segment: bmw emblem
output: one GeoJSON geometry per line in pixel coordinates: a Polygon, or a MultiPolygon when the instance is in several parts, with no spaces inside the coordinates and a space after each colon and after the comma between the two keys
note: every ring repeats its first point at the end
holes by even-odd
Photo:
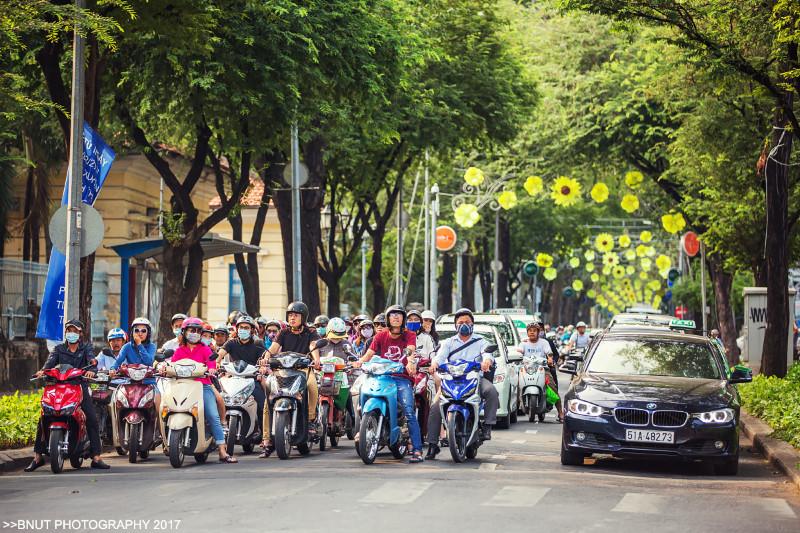
{"type": "Polygon", "coordinates": [[[656,409],[657,405],[658,404],[652,403],[648,403],[646,406],[646,407],[648,410],[652,410],[656,409]]]}

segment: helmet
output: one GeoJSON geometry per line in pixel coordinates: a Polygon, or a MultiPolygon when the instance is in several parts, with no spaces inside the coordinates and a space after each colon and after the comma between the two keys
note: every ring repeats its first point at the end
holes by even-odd
{"type": "Polygon", "coordinates": [[[422,319],[422,316],[420,312],[412,309],[407,312],[407,318],[413,315],[419,318],[421,322],[422,319]]]}
{"type": "Polygon", "coordinates": [[[214,333],[214,329],[212,325],[208,322],[204,322],[203,325],[202,329],[202,333],[209,333],[213,334],[214,333]]]}
{"type": "Polygon", "coordinates": [[[260,316],[257,319],[256,317],[256,322],[257,324],[262,326],[266,326],[268,320],[266,317],[260,316]]]}
{"type": "Polygon", "coordinates": [[[360,329],[368,326],[369,327],[374,327],[374,326],[373,322],[369,319],[368,318],[363,320],[358,324],[357,328],[360,330],[360,329]]]}
{"type": "Polygon", "coordinates": [[[194,317],[189,317],[184,320],[181,330],[183,334],[188,327],[194,327],[203,330],[203,323],[201,319],[194,317]]]}
{"type": "Polygon", "coordinates": [[[381,323],[386,324],[386,317],[384,313],[379,313],[373,318],[373,322],[376,323],[381,323]]]}
{"type": "Polygon", "coordinates": [[[272,319],[274,320],[270,320],[265,323],[265,327],[273,326],[277,326],[279,329],[283,329],[283,324],[278,320],[272,319]]]}
{"type": "Polygon", "coordinates": [[[214,328],[214,333],[223,333],[226,335],[230,334],[229,333],[227,326],[224,324],[217,324],[214,328]]]}
{"type": "Polygon", "coordinates": [[[287,321],[288,319],[288,313],[297,313],[301,315],[301,321],[304,325],[307,321],[309,312],[307,305],[302,302],[298,301],[290,304],[287,309],[287,321]]]}
{"type": "Polygon", "coordinates": [[[543,329],[540,322],[535,320],[529,323],[528,323],[526,327],[526,331],[535,328],[539,329],[543,329]]]}
{"type": "Polygon", "coordinates": [[[474,316],[471,310],[467,308],[460,308],[455,312],[454,317],[454,323],[462,316],[469,316],[472,322],[474,322],[474,316]]]}
{"type": "Polygon", "coordinates": [[[228,319],[228,324],[236,324],[236,322],[243,314],[241,311],[235,310],[229,314],[228,319]]]}
{"type": "Polygon", "coordinates": [[[84,325],[80,320],[76,319],[71,319],[64,324],[64,328],[65,330],[69,327],[73,327],[77,329],[78,329],[78,331],[82,332],[84,328],[84,325]]]}
{"type": "Polygon", "coordinates": [[[343,319],[337,317],[332,319],[328,322],[327,329],[327,338],[342,339],[347,337],[347,326],[343,319]]]}
{"type": "Polygon", "coordinates": [[[583,327],[587,327],[587,324],[585,322],[581,321],[577,323],[575,327],[578,328],[583,327]]]}
{"type": "Polygon", "coordinates": [[[360,314],[356,316],[352,319],[352,323],[356,324],[369,319],[368,315],[364,314],[360,314]]]}
{"type": "Polygon", "coordinates": [[[107,340],[120,339],[127,340],[127,333],[120,328],[114,328],[109,331],[107,336],[107,340]]]}
{"type": "Polygon", "coordinates": [[[145,326],[152,331],[152,325],[150,321],[146,318],[144,317],[137,317],[132,321],[131,325],[131,329],[138,325],[143,325],[145,326]]]}
{"type": "Polygon", "coordinates": [[[387,323],[388,325],[388,321],[390,314],[397,314],[397,313],[401,314],[403,318],[401,328],[405,326],[406,318],[406,312],[402,305],[392,305],[387,308],[384,314],[385,314],[387,323]]]}
{"type": "Polygon", "coordinates": [[[188,318],[186,314],[180,313],[176,313],[178,314],[173,315],[170,323],[172,324],[173,323],[177,320],[184,320],[188,318]]]}
{"type": "Polygon", "coordinates": [[[429,310],[426,310],[421,313],[421,317],[423,320],[428,319],[435,321],[436,320],[436,316],[433,312],[429,310]]]}
{"type": "Polygon", "coordinates": [[[237,319],[236,323],[235,323],[237,327],[242,324],[247,324],[251,326],[253,329],[256,325],[255,321],[249,316],[247,315],[242,315],[237,319]]]}
{"type": "Polygon", "coordinates": [[[318,327],[325,327],[329,324],[330,320],[328,316],[326,315],[318,315],[314,320],[314,325],[318,327]]]}

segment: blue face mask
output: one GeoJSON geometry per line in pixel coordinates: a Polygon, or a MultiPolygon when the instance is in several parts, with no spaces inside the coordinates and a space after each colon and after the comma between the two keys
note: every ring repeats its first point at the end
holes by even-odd
{"type": "Polygon", "coordinates": [[[242,340],[248,340],[251,336],[251,331],[248,329],[238,329],[237,332],[237,336],[242,340]]]}
{"type": "Polygon", "coordinates": [[[326,328],[324,327],[318,327],[317,329],[317,333],[322,337],[324,337],[326,334],[326,328]]]}
{"type": "Polygon", "coordinates": [[[176,338],[180,336],[181,334],[181,328],[177,328],[173,330],[173,333],[176,338]]]}
{"type": "Polygon", "coordinates": [[[409,331],[416,332],[420,330],[422,325],[421,322],[409,322],[405,325],[409,331]]]}
{"type": "Polygon", "coordinates": [[[464,336],[468,336],[472,334],[473,332],[473,326],[469,324],[461,324],[459,327],[458,331],[459,335],[464,336]]]}
{"type": "Polygon", "coordinates": [[[70,344],[74,344],[78,342],[79,338],[79,334],[74,332],[69,332],[65,334],[65,340],[70,344]]]}
{"type": "Polygon", "coordinates": [[[210,346],[212,342],[212,340],[211,338],[203,337],[201,340],[202,344],[203,344],[206,346],[210,346]]]}

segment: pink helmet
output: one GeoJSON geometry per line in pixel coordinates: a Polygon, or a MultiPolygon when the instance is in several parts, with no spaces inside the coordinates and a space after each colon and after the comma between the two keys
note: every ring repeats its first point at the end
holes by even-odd
{"type": "Polygon", "coordinates": [[[202,331],[204,323],[201,319],[194,317],[190,317],[185,319],[182,325],[182,334],[188,327],[194,327],[202,331]]]}

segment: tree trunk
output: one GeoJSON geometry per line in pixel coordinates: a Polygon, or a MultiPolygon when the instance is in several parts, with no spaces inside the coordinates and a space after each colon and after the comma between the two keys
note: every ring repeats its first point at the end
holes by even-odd
{"type": "Polygon", "coordinates": [[[789,327],[788,270],[789,227],[788,214],[789,181],[788,168],[792,147],[793,136],[783,110],[792,108],[793,96],[792,92],[786,92],[783,97],[783,102],[779,102],[775,114],[772,144],[776,152],[765,167],[767,210],[766,251],[767,295],[767,323],[764,339],[761,371],[764,375],[784,377],[787,371],[787,358],[789,327]]]}
{"type": "Polygon", "coordinates": [[[442,255],[442,263],[443,267],[441,276],[439,280],[438,291],[437,309],[440,314],[448,313],[452,312],[453,279],[455,268],[455,256],[449,252],[442,255]]]}
{"type": "Polygon", "coordinates": [[[161,313],[159,325],[159,344],[172,337],[171,317],[177,313],[188,313],[201,288],[203,261],[203,250],[199,243],[190,244],[182,242],[176,246],[165,242],[161,265],[170,265],[170,268],[163,268],[164,274],[164,285],[162,294],[161,313]],[[177,266],[186,264],[186,267],[177,266]]]}
{"type": "Polygon", "coordinates": [[[737,334],[731,297],[733,274],[724,270],[721,258],[718,254],[710,254],[708,259],[715,297],[715,306],[720,334],[726,349],[729,363],[734,365],[739,363],[739,350],[736,342],[737,334]]]}
{"type": "Polygon", "coordinates": [[[327,313],[329,317],[340,316],[341,290],[337,279],[333,279],[328,283],[326,283],[328,292],[327,305],[327,313]]]}
{"type": "Polygon", "coordinates": [[[382,277],[382,264],[383,244],[382,240],[373,238],[372,241],[372,255],[367,274],[367,277],[372,287],[372,308],[374,313],[380,313],[386,308],[386,289],[382,277]]]}
{"type": "Polygon", "coordinates": [[[499,246],[499,259],[503,266],[498,274],[497,284],[499,284],[498,293],[498,300],[495,304],[495,308],[512,307],[511,296],[509,289],[509,272],[511,268],[510,229],[509,220],[502,214],[499,218],[499,235],[500,239],[499,246]]]}
{"type": "Polygon", "coordinates": [[[490,305],[492,295],[491,276],[488,253],[488,244],[485,238],[480,238],[478,242],[479,253],[478,272],[483,301],[482,309],[475,311],[485,311],[490,305]]]}
{"type": "Polygon", "coordinates": [[[474,309],[475,305],[475,294],[474,290],[475,282],[475,278],[477,270],[476,265],[476,257],[470,254],[464,254],[462,261],[462,278],[459,282],[458,288],[461,293],[461,305],[470,309],[474,309]]]}

